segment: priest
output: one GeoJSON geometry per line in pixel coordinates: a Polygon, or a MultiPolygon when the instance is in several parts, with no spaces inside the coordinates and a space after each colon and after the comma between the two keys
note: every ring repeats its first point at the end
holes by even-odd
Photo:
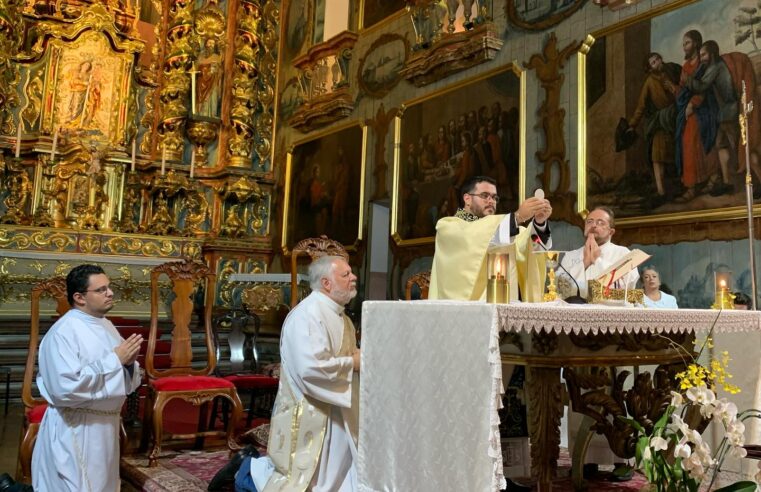
{"type": "Polygon", "coordinates": [[[136,361],[143,338],[135,333],[125,341],[105,315],[113,306],[113,292],[108,278],[99,266],[85,264],[73,268],[66,278],[67,297],[72,308],[52,326],[40,344],[37,385],[48,406],[41,424],[34,448],[32,463],[33,489],[38,492],[85,491],[95,492],[119,490],[119,446],[120,412],[127,395],[137,389],[140,383],[140,370],[136,361]]]}
{"type": "MultiPolygon", "coordinates": [[[[495,215],[499,197],[494,179],[486,176],[474,176],[464,183],[461,192],[461,206],[454,216],[440,219],[436,226],[436,241],[428,299],[484,300],[486,293],[487,250],[491,245],[515,243],[518,282],[522,296],[530,296],[527,278],[533,242],[541,242],[548,249],[551,245],[549,228],[547,221],[552,211],[550,202],[542,197],[532,197],[521,203],[517,211],[511,214],[495,215]],[[527,228],[520,225],[531,220],[527,228]]],[[[543,291],[543,286],[537,286],[536,290],[543,291]]]]}
{"type": "Polygon", "coordinates": [[[312,293],[291,311],[283,325],[280,344],[281,356],[281,377],[271,421],[268,457],[251,461],[250,472],[257,490],[278,491],[348,492],[357,490],[355,459],[357,450],[359,389],[360,351],[357,347],[354,326],[344,312],[344,307],[356,294],[356,278],[346,260],[337,256],[323,256],[310,265],[309,276],[312,293]]]}

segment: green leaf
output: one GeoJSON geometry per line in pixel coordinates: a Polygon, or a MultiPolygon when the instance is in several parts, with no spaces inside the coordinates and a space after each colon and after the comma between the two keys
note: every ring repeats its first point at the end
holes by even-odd
{"type": "Polygon", "coordinates": [[[622,416],[618,415],[617,418],[626,423],[634,428],[641,434],[646,434],[646,432],[642,425],[637,422],[636,420],[622,416]]]}
{"type": "Polygon", "coordinates": [[[754,492],[756,489],[756,483],[751,481],[741,481],[728,486],[720,488],[715,490],[715,492],[754,492]]]}
{"type": "Polygon", "coordinates": [[[676,407],[670,405],[656,423],[654,427],[654,431],[663,428],[670,419],[676,407]]]}

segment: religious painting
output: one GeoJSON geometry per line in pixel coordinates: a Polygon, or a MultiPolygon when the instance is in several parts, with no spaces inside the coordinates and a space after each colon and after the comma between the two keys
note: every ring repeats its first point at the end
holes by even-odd
{"type": "Polygon", "coordinates": [[[404,67],[410,52],[409,41],[404,37],[397,34],[384,34],[374,41],[365,54],[359,61],[359,65],[357,77],[361,90],[371,97],[380,98],[389,93],[402,79],[400,71],[404,67]]]}
{"type": "Polygon", "coordinates": [[[280,94],[278,105],[279,105],[280,117],[285,120],[289,120],[303,102],[303,91],[300,85],[298,77],[291,77],[285,84],[283,89],[280,94]]]}
{"type": "Polygon", "coordinates": [[[615,211],[618,225],[667,223],[743,216],[745,201],[744,180],[747,160],[755,182],[761,190],[761,115],[757,110],[749,114],[748,160],[738,117],[744,85],[749,100],[758,100],[761,63],[755,32],[760,26],[754,13],[757,6],[756,0],[729,0],[717,3],[704,0],[674,2],[591,36],[579,57],[579,107],[582,111],[579,145],[579,210],[604,204],[615,211]]]}
{"type": "Polygon", "coordinates": [[[55,38],[50,43],[47,77],[43,103],[43,131],[52,133],[54,129],[75,131],[78,135],[99,142],[123,143],[127,111],[133,55],[114,51],[107,37],[100,32],[90,31],[82,34],[77,40],[70,43],[55,38]]]}
{"type": "Polygon", "coordinates": [[[283,42],[284,54],[284,61],[290,61],[301,53],[310,30],[312,29],[313,9],[313,0],[288,0],[287,9],[285,19],[285,34],[283,42]]]}
{"type": "Polygon", "coordinates": [[[289,153],[286,162],[286,177],[285,204],[282,241],[283,251],[287,254],[299,240],[324,235],[341,243],[348,249],[355,249],[362,238],[363,206],[363,194],[365,178],[365,161],[367,133],[366,127],[353,123],[297,143],[289,153]]]}
{"type": "Polygon", "coordinates": [[[406,4],[406,0],[362,0],[362,22],[361,27],[364,29],[372,26],[378,23],[397,12],[405,8],[406,4]]]}
{"type": "Polygon", "coordinates": [[[509,22],[520,28],[528,30],[542,30],[547,29],[558,24],[576,12],[585,4],[587,0],[506,0],[506,11],[509,22]]]}
{"type": "Polygon", "coordinates": [[[525,151],[522,146],[525,136],[525,81],[522,71],[513,65],[509,65],[436,93],[406,103],[396,123],[392,210],[392,236],[399,246],[433,243],[436,223],[440,217],[453,215],[460,204],[460,187],[473,175],[486,175],[495,178],[500,196],[497,213],[509,212],[515,209],[524,193],[521,184],[525,182],[525,151]]]}

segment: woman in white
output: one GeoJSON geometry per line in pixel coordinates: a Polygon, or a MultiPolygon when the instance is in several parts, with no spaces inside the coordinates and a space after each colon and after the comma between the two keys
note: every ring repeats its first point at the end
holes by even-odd
{"type": "Polygon", "coordinates": [[[678,309],[677,301],[675,297],[660,290],[661,285],[660,276],[657,270],[652,266],[648,266],[643,269],[641,276],[645,295],[644,302],[645,307],[649,308],[678,309]]]}

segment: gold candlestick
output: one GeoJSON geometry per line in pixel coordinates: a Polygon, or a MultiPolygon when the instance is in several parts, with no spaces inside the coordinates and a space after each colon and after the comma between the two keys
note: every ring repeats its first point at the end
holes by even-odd
{"type": "Polygon", "coordinates": [[[502,277],[492,277],[487,280],[487,294],[486,299],[488,303],[495,303],[504,304],[509,303],[509,285],[506,278],[502,277]]]}

